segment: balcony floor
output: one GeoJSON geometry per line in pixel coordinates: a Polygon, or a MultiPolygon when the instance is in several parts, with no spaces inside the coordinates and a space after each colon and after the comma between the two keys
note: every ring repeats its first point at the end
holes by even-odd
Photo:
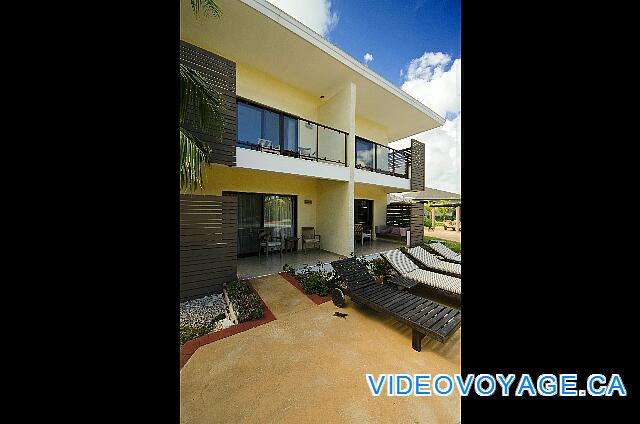
{"type": "MultiPolygon", "coordinates": [[[[268,257],[263,253],[260,257],[254,256],[242,258],[238,258],[237,269],[238,280],[242,280],[277,273],[283,271],[283,265],[287,264],[295,268],[300,268],[306,265],[316,265],[318,262],[327,263],[344,257],[334,253],[319,249],[310,249],[305,252],[301,251],[296,251],[287,253],[283,253],[281,258],[279,253],[270,253],[268,257]]],[[[355,252],[356,256],[367,256],[406,245],[404,242],[379,239],[369,242],[365,240],[364,245],[360,245],[359,240],[356,244],[355,252]]]]}

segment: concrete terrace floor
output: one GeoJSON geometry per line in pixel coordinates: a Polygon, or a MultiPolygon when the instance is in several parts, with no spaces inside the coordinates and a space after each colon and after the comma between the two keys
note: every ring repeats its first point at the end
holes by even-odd
{"type": "Polygon", "coordinates": [[[459,395],[420,397],[372,397],[365,379],[365,373],[452,374],[460,372],[461,329],[446,344],[424,339],[421,353],[411,349],[411,329],[390,318],[350,302],[346,308],[338,309],[330,301],[318,306],[278,275],[271,275],[250,281],[277,318],[277,320],[201,347],[194,354],[180,372],[180,397],[181,423],[289,423],[312,422],[333,423],[360,422],[427,423],[459,423],[461,419],[461,400],[459,395]],[[337,310],[349,314],[345,320],[332,315],[337,310]]]}
{"type": "MultiPolygon", "coordinates": [[[[310,249],[305,252],[301,250],[287,253],[283,253],[282,258],[278,252],[271,252],[267,257],[264,253],[260,257],[256,256],[238,258],[237,267],[237,271],[238,279],[242,280],[277,273],[283,271],[283,265],[287,264],[296,268],[300,268],[306,264],[313,266],[320,262],[327,263],[342,258],[342,257],[334,253],[319,249],[310,249]]],[[[365,241],[362,246],[359,241],[355,247],[355,255],[362,256],[393,249],[406,244],[400,242],[378,239],[371,242],[365,241]]]]}

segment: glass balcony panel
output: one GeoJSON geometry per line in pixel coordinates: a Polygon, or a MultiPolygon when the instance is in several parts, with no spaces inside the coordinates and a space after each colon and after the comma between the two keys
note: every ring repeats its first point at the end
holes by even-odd
{"type": "Polygon", "coordinates": [[[237,139],[240,144],[249,145],[257,145],[262,133],[262,110],[254,106],[247,104],[238,102],[237,113],[237,139]]]}
{"type": "Polygon", "coordinates": [[[288,116],[284,116],[284,150],[288,152],[293,152],[298,153],[298,120],[294,118],[288,116]]]}
{"type": "Polygon", "coordinates": [[[380,145],[375,145],[376,157],[376,170],[383,173],[391,173],[392,169],[391,168],[391,160],[390,155],[392,150],[386,146],[380,145]]]}
{"type": "Polygon", "coordinates": [[[318,157],[320,159],[336,162],[345,162],[345,138],[344,134],[334,130],[320,126],[318,134],[319,141],[318,150],[319,148],[318,157]]]}
{"type": "Polygon", "coordinates": [[[312,123],[302,120],[298,120],[298,150],[301,156],[316,157],[316,142],[317,132],[316,125],[312,123]]]}
{"type": "Polygon", "coordinates": [[[373,169],[374,163],[374,147],[372,143],[363,139],[356,137],[356,165],[362,168],[373,169]]]}
{"type": "Polygon", "coordinates": [[[406,175],[407,171],[407,158],[405,152],[399,151],[395,151],[392,153],[393,157],[393,173],[398,175],[406,175]]]}

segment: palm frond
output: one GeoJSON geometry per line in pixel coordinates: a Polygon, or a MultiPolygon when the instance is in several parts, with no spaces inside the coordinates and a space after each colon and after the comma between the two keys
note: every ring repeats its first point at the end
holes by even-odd
{"type": "Polygon", "coordinates": [[[220,96],[214,87],[205,80],[199,72],[181,63],[180,64],[180,125],[183,125],[187,116],[190,106],[193,110],[193,123],[199,127],[204,133],[211,133],[216,136],[220,135],[222,126],[222,113],[221,115],[222,102],[220,96]]]}
{"type": "Polygon", "coordinates": [[[192,10],[197,17],[202,9],[204,15],[206,16],[210,13],[217,18],[221,17],[222,11],[215,0],[191,0],[192,10]]]}
{"type": "Polygon", "coordinates": [[[192,192],[199,188],[203,189],[203,170],[207,162],[208,149],[206,145],[196,137],[180,126],[180,189],[192,192]]]}

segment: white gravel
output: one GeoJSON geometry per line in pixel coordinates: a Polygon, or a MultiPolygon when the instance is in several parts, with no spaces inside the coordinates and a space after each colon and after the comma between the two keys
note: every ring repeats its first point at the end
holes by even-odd
{"type": "MultiPolygon", "coordinates": [[[[180,326],[203,326],[210,322],[218,316],[225,313],[226,305],[222,294],[213,294],[213,295],[187,301],[180,304],[180,326]]],[[[223,328],[221,321],[218,321],[215,331],[223,328]]]]}

